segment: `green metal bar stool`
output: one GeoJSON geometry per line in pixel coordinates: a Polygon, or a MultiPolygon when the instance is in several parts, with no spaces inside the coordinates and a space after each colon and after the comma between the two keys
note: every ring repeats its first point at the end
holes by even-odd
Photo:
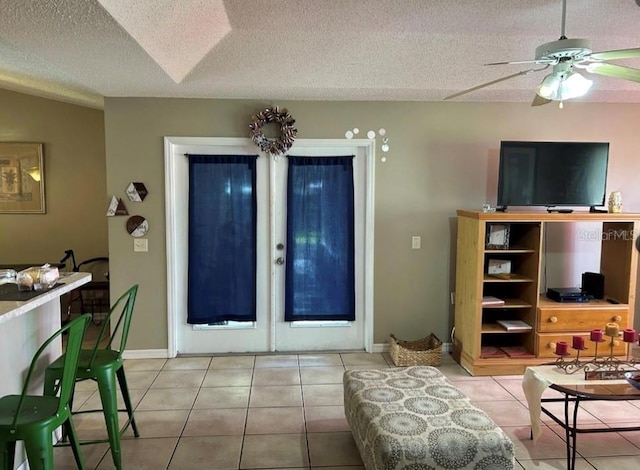
{"type": "MultiPolygon", "coordinates": [[[[122,353],[125,348],[136,297],[139,285],[134,285],[121,296],[112,306],[105,320],[95,345],[92,349],[80,351],[80,356],[77,373],[76,381],[93,380],[97,382],[102,404],[102,410],[85,410],[73,413],[85,413],[103,411],[108,435],[108,439],[79,441],[81,445],[108,442],[110,446],[113,462],[117,470],[122,470],[122,462],[120,438],[130,424],[135,437],[139,437],[124,371],[122,353]],[[115,312],[121,312],[116,324],[112,331],[112,335],[104,348],[100,346],[110,324],[115,321],[115,312]],[[118,410],[116,391],[116,379],[119,385],[126,410],[118,410]],[[128,421],[120,428],[118,417],[118,411],[126,411],[128,415],[128,421]],[[116,349],[113,349],[113,340],[119,337],[120,341],[116,349]]],[[[63,355],[51,364],[45,371],[45,394],[52,394],[62,374],[62,366],[65,356],[63,355]]]]}
{"type": "Polygon", "coordinates": [[[33,358],[25,380],[21,395],[10,395],[0,398],[0,470],[13,470],[14,466],[16,441],[24,441],[30,470],[54,470],[52,433],[61,425],[69,437],[77,467],[83,470],[85,467],[73,421],[70,404],[75,384],[76,373],[85,329],[91,318],[88,313],[68,323],[54,334],[38,349],[33,358]],[[66,351],[64,358],[60,365],[60,379],[57,386],[50,395],[36,396],[28,395],[29,386],[38,363],[44,350],[57,338],[68,331],[66,351]]]}

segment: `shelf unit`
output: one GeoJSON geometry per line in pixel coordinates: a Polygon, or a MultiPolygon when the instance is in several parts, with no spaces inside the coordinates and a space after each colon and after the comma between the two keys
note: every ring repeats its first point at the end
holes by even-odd
{"type": "MultiPolygon", "coordinates": [[[[571,213],[523,212],[488,213],[476,211],[458,210],[455,312],[454,358],[473,375],[522,374],[527,366],[546,363],[556,358],[554,353],[556,341],[571,341],[574,334],[588,337],[591,329],[604,328],[607,322],[617,322],[621,329],[633,326],[633,318],[636,288],[637,254],[634,235],[640,233],[640,214],[618,214],[577,212],[571,213]],[[613,304],[603,300],[594,300],[584,303],[561,303],[547,299],[541,289],[545,224],[576,222],[601,223],[601,245],[600,270],[605,280],[605,298],[614,298],[619,304],[613,304]],[[488,228],[492,224],[500,224],[509,226],[509,238],[503,249],[486,249],[488,228]],[[509,261],[511,265],[510,275],[491,275],[487,273],[489,260],[509,261]],[[497,320],[520,320],[531,326],[531,330],[508,331],[498,324],[497,320]],[[486,295],[505,300],[505,305],[482,305],[482,299],[486,295]]],[[[626,344],[621,341],[613,348],[616,355],[627,354],[626,344]]]]}

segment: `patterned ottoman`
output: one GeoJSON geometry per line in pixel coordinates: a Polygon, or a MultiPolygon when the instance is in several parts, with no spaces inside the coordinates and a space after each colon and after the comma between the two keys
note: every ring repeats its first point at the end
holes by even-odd
{"type": "Polygon", "coordinates": [[[389,470],[402,469],[409,470],[454,469],[497,470],[514,469],[514,447],[512,442],[487,414],[475,407],[467,396],[449,382],[437,368],[426,366],[376,370],[354,370],[345,372],[343,379],[345,414],[355,440],[367,470],[389,470]]]}

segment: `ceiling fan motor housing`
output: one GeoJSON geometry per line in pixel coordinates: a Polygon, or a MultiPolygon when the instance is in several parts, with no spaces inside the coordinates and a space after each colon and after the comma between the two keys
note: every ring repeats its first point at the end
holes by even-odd
{"type": "Polygon", "coordinates": [[[535,54],[536,60],[555,60],[559,61],[563,59],[581,59],[592,53],[591,44],[588,39],[563,39],[543,44],[536,48],[536,52],[535,54]]]}

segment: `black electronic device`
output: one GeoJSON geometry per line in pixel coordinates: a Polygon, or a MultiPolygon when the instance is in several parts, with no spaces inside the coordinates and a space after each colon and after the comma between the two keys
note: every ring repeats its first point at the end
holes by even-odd
{"type": "Polygon", "coordinates": [[[582,274],[582,290],[591,295],[596,299],[604,299],[604,275],[598,273],[590,272],[586,272],[582,274]]]}
{"type": "Polygon", "coordinates": [[[548,288],[546,294],[548,298],[557,302],[588,302],[594,297],[581,289],[577,288],[548,288]]]}
{"type": "Polygon", "coordinates": [[[501,141],[497,205],[505,207],[512,206],[545,206],[551,208],[558,206],[581,206],[594,208],[605,204],[606,183],[609,149],[609,143],[601,142],[545,142],[501,141]]]}

